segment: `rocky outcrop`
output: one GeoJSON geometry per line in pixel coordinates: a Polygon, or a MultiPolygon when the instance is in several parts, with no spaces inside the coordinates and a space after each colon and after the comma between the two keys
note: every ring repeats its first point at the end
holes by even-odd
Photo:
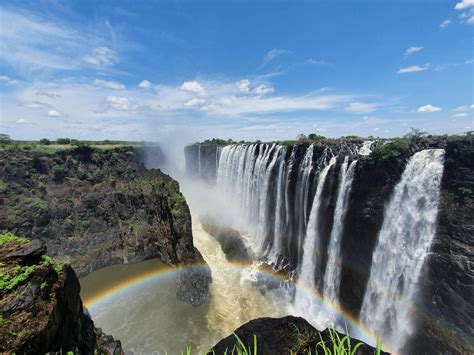
{"type": "Polygon", "coordinates": [[[207,216],[200,216],[200,221],[204,230],[218,241],[226,257],[229,261],[250,262],[252,259],[247,248],[243,242],[241,234],[236,230],[225,226],[219,223],[211,217],[207,216]]]}
{"type": "Polygon", "coordinates": [[[91,354],[95,352],[114,355],[123,354],[121,343],[106,335],[99,329],[95,328],[92,320],[85,314],[82,302],[79,295],[80,289],[79,281],[70,265],[60,265],[44,254],[46,250],[44,244],[37,240],[29,241],[8,235],[0,235],[0,262],[1,272],[0,292],[1,296],[0,303],[0,352],[27,354],[37,354],[49,352],[61,352],[65,353],[69,351],[80,354],[91,354]]]}
{"type": "MultiPolygon", "coordinates": [[[[145,168],[133,147],[126,147],[107,150],[95,149],[86,146],[50,154],[16,148],[0,150],[0,199],[5,207],[0,210],[0,229],[31,238],[39,239],[47,245],[49,253],[60,260],[69,263],[80,277],[100,268],[117,263],[130,263],[156,257],[171,265],[186,268],[191,265],[205,265],[200,252],[193,246],[190,211],[176,181],[158,170],[145,168]]],[[[188,300],[197,306],[207,299],[210,279],[210,268],[202,267],[197,271],[181,273],[178,292],[183,298],[188,293],[194,295],[188,300]]]]}
{"type": "MultiPolygon", "coordinates": [[[[291,316],[280,318],[263,318],[252,320],[238,328],[232,334],[218,342],[211,350],[220,355],[225,353],[232,354],[237,354],[235,350],[238,345],[238,341],[235,335],[239,338],[246,347],[253,349],[248,353],[253,353],[254,345],[254,335],[256,339],[258,354],[272,354],[276,355],[297,354],[317,354],[325,355],[321,346],[316,345],[322,341],[332,350],[330,330],[319,331],[310,325],[307,321],[302,318],[291,316]]],[[[355,353],[356,355],[373,355],[375,349],[370,346],[355,339],[350,340],[351,345],[353,349],[357,343],[362,343],[355,353]]],[[[339,333],[341,339],[344,335],[339,333]]],[[[382,351],[381,354],[387,354],[382,351]]]]}

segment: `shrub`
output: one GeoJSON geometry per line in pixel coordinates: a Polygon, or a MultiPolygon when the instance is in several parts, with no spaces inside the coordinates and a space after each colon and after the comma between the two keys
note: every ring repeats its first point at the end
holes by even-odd
{"type": "Polygon", "coordinates": [[[44,138],[40,140],[39,143],[39,144],[44,145],[50,145],[51,143],[52,142],[48,139],[44,138]]]}
{"type": "Polygon", "coordinates": [[[13,243],[24,244],[29,242],[29,240],[25,238],[17,236],[12,233],[6,232],[8,233],[4,233],[0,234],[0,246],[7,243],[13,243]]]}

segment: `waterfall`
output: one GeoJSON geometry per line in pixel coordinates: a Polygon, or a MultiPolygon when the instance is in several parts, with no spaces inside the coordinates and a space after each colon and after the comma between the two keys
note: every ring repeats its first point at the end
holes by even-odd
{"type": "Polygon", "coordinates": [[[400,181],[396,186],[385,211],[384,220],[373,255],[371,271],[360,313],[360,320],[371,329],[376,332],[381,339],[400,350],[403,346],[413,330],[412,307],[422,266],[428,253],[435,234],[441,180],[443,172],[444,150],[440,149],[432,149],[419,152],[413,155],[409,161],[403,173],[400,181]]]}
{"type": "Polygon", "coordinates": [[[296,188],[297,188],[295,200],[295,208],[294,206],[295,215],[297,219],[296,224],[298,227],[297,233],[298,243],[298,261],[301,261],[303,244],[306,233],[307,224],[308,208],[309,180],[311,171],[313,170],[313,160],[314,146],[311,144],[307,150],[298,171],[296,188]]]}
{"type": "MultiPolygon", "coordinates": [[[[333,221],[334,220],[330,238],[330,243],[328,249],[328,259],[324,277],[323,292],[324,299],[328,302],[334,305],[338,305],[341,268],[341,260],[340,251],[341,247],[344,218],[348,205],[348,201],[354,175],[355,167],[358,161],[354,160],[349,166],[349,156],[346,156],[340,170],[339,177],[339,187],[333,221]]],[[[333,309],[328,309],[327,319],[327,323],[332,324],[336,322],[336,314],[333,309]]]]}
{"type": "Polygon", "coordinates": [[[375,141],[364,141],[361,147],[359,148],[358,153],[359,155],[366,156],[370,155],[371,151],[371,147],[375,141]]]}
{"type": "MultiPolygon", "coordinates": [[[[310,214],[307,230],[306,237],[304,241],[303,254],[302,262],[300,267],[298,283],[305,288],[312,290],[316,289],[315,274],[320,268],[319,227],[320,227],[319,216],[321,202],[321,198],[324,188],[326,178],[330,169],[336,162],[337,158],[332,157],[330,161],[319,174],[317,182],[317,186],[310,214]]],[[[302,291],[298,287],[295,298],[295,303],[296,307],[303,311],[306,316],[308,315],[308,310],[315,311],[314,298],[309,296],[307,292],[302,291]]]]}

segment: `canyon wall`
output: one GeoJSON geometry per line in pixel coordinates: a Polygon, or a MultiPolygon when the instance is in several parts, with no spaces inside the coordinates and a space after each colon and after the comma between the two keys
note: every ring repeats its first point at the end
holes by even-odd
{"type": "Polygon", "coordinates": [[[159,170],[145,168],[142,160],[145,153],[142,148],[125,147],[112,149],[101,149],[86,146],[49,154],[37,151],[14,148],[0,150],[0,197],[3,206],[0,212],[0,229],[33,239],[38,239],[46,244],[50,255],[61,261],[70,263],[79,277],[111,264],[136,262],[155,257],[171,265],[184,268],[180,275],[178,295],[182,299],[198,305],[207,300],[210,278],[210,272],[198,250],[193,245],[190,211],[177,182],[159,170]],[[191,269],[186,267],[197,264],[202,266],[191,269]]]}

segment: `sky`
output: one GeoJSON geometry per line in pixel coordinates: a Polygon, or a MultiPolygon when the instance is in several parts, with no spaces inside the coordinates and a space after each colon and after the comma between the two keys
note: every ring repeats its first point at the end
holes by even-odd
{"type": "Polygon", "coordinates": [[[58,138],[139,140],[156,141],[178,139],[190,142],[209,138],[278,140],[295,138],[299,133],[315,133],[330,137],[350,135],[389,137],[404,135],[413,127],[435,134],[462,133],[473,129],[474,102],[473,93],[473,55],[474,0],[418,0],[228,1],[181,0],[177,1],[55,1],[49,0],[7,1],[0,3],[0,131],[16,139],[58,138]]]}

